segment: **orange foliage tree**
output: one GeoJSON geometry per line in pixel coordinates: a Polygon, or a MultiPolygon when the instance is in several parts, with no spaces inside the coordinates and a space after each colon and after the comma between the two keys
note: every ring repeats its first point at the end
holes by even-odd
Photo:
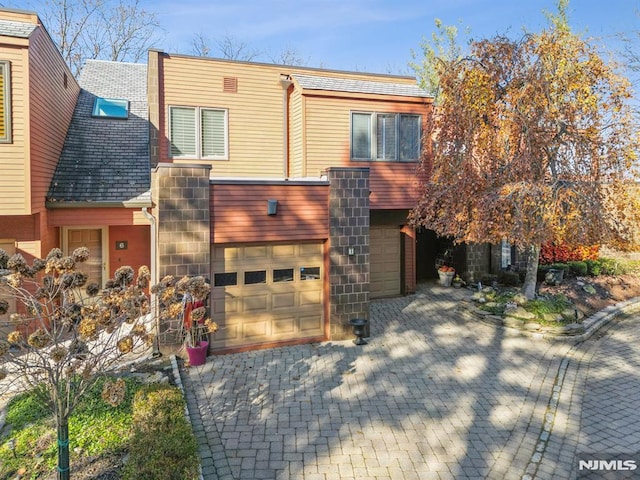
{"type": "Polygon", "coordinates": [[[595,47],[570,30],[566,16],[567,0],[559,0],[557,14],[548,14],[549,25],[539,33],[526,35],[516,41],[500,36],[470,43],[469,56],[457,59],[439,59],[437,65],[439,85],[435,114],[422,162],[428,180],[423,183],[421,197],[411,216],[413,223],[436,231],[439,235],[453,237],[456,242],[497,242],[504,239],[526,251],[528,263],[523,293],[530,299],[535,295],[537,269],[541,244],[552,241],[588,245],[627,241],[634,221],[638,220],[638,208],[629,205],[634,200],[628,189],[637,173],[637,133],[631,116],[629,84],[598,53],[595,47]]]}

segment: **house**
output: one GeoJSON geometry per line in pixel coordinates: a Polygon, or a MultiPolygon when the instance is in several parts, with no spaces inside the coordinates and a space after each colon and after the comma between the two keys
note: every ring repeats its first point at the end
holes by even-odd
{"type": "Polygon", "coordinates": [[[103,286],[119,266],[130,265],[135,269],[150,264],[150,243],[151,239],[150,212],[151,205],[146,65],[129,63],[87,60],[79,77],[80,92],[60,157],[47,193],[46,202],[50,226],[56,229],[62,252],[71,252],[81,245],[90,249],[90,256],[85,267],[90,280],[103,286]]]}
{"type": "Polygon", "coordinates": [[[351,318],[368,318],[369,299],[413,292],[416,284],[416,241],[414,229],[406,224],[407,214],[415,203],[416,169],[421,150],[421,139],[431,108],[431,99],[410,77],[359,73],[193,57],[149,51],[148,78],[153,211],[157,226],[157,275],[206,275],[212,282],[212,315],[222,327],[212,340],[212,349],[218,352],[296,342],[351,338],[351,318]]]}
{"type": "Polygon", "coordinates": [[[45,198],[60,156],[80,88],[36,13],[2,9],[0,13],[0,170],[2,174],[0,193],[0,247],[9,254],[20,253],[27,259],[41,257],[58,244],[58,231],[51,225],[45,198]]]}

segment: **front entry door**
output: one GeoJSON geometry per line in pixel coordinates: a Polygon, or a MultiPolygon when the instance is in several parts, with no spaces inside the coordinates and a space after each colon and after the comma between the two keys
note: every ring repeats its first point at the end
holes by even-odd
{"type": "Polygon", "coordinates": [[[104,270],[105,272],[102,250],[102,229],[98,228],[93,228],[89,229],[68,229],[67,234],[67,250],[70,255],[75,249],[83,246],[88,248],[90,252],[89,260],[79,265],[79,269],[88,275],[88,279],[87,283],[95,282],[102,287],[104,283],[104,270]]]}

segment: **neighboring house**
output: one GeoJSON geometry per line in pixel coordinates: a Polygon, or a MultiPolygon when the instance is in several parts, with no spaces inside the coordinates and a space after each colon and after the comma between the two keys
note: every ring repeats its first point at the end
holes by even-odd
{"type": "Polygon", "coordinates": [[[58,230],[50,224],[49,213],[45,206],[45,197],[60,155],[79,91],[79,87],[42,23],[35,13],[1,9],[0,14],[0,170],[2,177],[0,184],[0,247],[10,254],[21,253],[27,260],[45,255],[52,248],[59,245],[58,230]]]}
{"type": "Polygon", "coordinates": [[[80,246],[89,247],[91,254],[86,266],[90,280],[103,285],[119,266],[128,265],[136,268],[150,263],[150,223],[146,211],[152,206],[150,192],[149,137],[146,78],[147,72],[146,65],[94,60],[87,60],[79,77],[81,90],[60,158],[48,191],[46,205],[49,210],[49,224],[58,230],[60,245],[64,252],[70,252],[80,246]]]}
{"type": "Polygon", "coordinates": [[[149,52],[149,100],[151,131],[152,191],[158,227],[158,275],[203,274],[211,279],[213,317],[222,327],[213,339],[212,348],[219,351],[277,344],[352,337],[349,319],[369,316],[369,299],[414,292],[416,281],[416,242],[414,230],[406,224],[407,214],[415,203],[416,170],[421,151],[421,137],[431,110],[431,98],[417,86],[414,78],[263,64],[149,52]]]}

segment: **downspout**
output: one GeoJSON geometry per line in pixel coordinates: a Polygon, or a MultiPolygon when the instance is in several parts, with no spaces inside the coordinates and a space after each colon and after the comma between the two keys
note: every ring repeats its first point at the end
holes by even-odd
{"type": "Polygon", "coordinates": [[[283,89],[283,175],[285,179],[289,177],[289,124],[288,108],[289,88],[293,83],[289,75],[281,75],[280,79],[280,83],[283,89]]]}
{"type": "MultiPolygon", "coordinates": [[[[157,243],[156,239],[157,233],[157,223],[156,219],[149,211],[149,207],[143,207],[141,210],[143,215],[149,220],[150,224],[150,270],[151,278],[150,285],[152,286],[157,285],[158,281],[157,274],[157,243]]],[[[151,292],[151,304],[154,316],[155,330],[152,356],[155,358],[162,356],[159,346],[159,335],[160,331],[159,326],[159,316],[158,307],[155,294],[151,292]]]]}

